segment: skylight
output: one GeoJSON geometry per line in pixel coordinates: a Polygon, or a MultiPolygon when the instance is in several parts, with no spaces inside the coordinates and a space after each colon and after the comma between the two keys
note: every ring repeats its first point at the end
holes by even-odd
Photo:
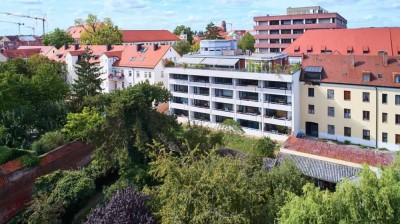
{"type": "Polygon", "coordinates": [[[133,56],[133,57],[130,58],[130,60],[131,62],[135,60],[137,58],[133,56]]]}

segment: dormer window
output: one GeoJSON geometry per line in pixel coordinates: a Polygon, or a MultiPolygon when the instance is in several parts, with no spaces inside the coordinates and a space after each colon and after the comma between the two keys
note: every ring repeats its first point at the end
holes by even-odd
{"type": "Polygon", "coordinates": [[[307,46],[307,53],[311,53],[313,51],[313,47],[311,46],[307,46]]]}
{"type": "Polygon", "coordinates": [[[363,54],[369,54],[370,51],[368,46],[363,46],[363,54]]]}
{"type": "Polygon", "coordinates": [[[295,46],[294,48],[294,52],[300,52],[300,46],[295,46]]]}
{"type": "Polygon", "coordinates": [[[133,57],[130,58],[130,60],[131,62],[135,60],[137,58],[133,56],[133,57]]]}
{"type": "Polygon", "coordinates": [[[370,82],[371,73],[368,71],[364,71],[362,75],[364,76],[362,76],[363,78],[363,82],[370,82]]]}
{"type": "Polygon", "coordinates": [[[398,73],[394,75],[394,82],[400,84],[400,73],[398,73]]]}
{"type": "Polygon", "coordinates": [[[321,46],[321,53],[325,53],[326,49],[326,46],[322,45],[324,46],[321,46]]]}
{"type": "Polygon", "coordinates": [[[348,46],[347,49],[347,54],[353,54],[353,47],[352,46],[348,46]]]}

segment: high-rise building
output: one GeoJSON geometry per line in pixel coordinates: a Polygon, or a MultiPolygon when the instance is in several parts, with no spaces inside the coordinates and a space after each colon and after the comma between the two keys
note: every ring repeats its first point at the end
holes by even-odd
{"type": "Polygon", "coordinates": [[[269,16],[270,15],[254,17],[255,24],[254,29],[256,31],[255,40],[255,44],[256,52],[263,53],[274,53],[281,52],[300,36],[307,30],[318,29],[338,29],[347,28],[347,20],[337,13],[330,13],[318,6],[314,7],[288,8],[287,15],[269,16]]]}

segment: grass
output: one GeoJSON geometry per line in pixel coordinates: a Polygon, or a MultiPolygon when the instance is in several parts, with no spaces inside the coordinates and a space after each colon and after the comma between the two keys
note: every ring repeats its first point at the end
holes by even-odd
{"type": "Polygon", "coordinates": [[[258,138],[248,137],[249,136],[235,135],[231,135],[227,134],[226,136],[225,134],[224,140],[227,148],[228,148],[240,151],[244,153],[247,153],[251,151],[257,142],[258,138]]]}

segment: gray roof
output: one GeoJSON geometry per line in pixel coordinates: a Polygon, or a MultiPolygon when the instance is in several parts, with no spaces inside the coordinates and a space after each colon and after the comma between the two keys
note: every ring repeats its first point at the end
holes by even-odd
{"type": "Polygon", "coordinates": [[[307,66],[305,70],[305,72],[320,73],[322,72],[323,68],[324,67],[318,66],[307,66]]]}
{"type": "Polygon", "coordinates": [[[276,161],[270,160],[265,160],[264,163],[268,171],[275,162],[277,166],[282,163],[286,159],[292,160],[305,176],[311,177],[317,179],[322,180],[333,183],[338,183],[342,181],[346,178],[351,178],[357,175],[363,169],[324,161],[291,154],[284,153],[280,152],[277,157],[276,161]]]}

